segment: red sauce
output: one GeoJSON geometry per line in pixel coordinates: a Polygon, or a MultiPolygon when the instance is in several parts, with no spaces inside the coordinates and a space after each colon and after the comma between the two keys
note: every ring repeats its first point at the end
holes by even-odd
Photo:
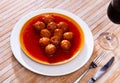
{"type": "Polygon", "coordinates": [[[23,28],[22,29],[20,37],[22,42],[23,42],[24,46],[23,44],[24,47],[34,59],[38,59],[36,60],[41,61],[49,63],[55,63],[62,62],[69,59],[79,50],[81,43],[84,44],[81,42],[83,35],[81,35],[82,31],[81,29],[79,25],[78,27],[78,25],[74,20],[70,19],[67,17],[63,15],[53,13],[49,13],[55,18],[55,22],[58,23],[62,21],[67,23],[69,26],[69,31],[73,32],[74,34],[74,38],[71,43],[72,45],[70,50],[68,51],[64,51],[60,48],[58,48],[54,55],[50,57],[48,57],[44,51],[43,47],[42,49],[38,42],[40,37],[35,31],[33,27],[33,24],[39,20],[42,21],[42,16],[44,15],[39,15],[32,18],[24,24],[23,28]],[[81,32],[79,31],[81,30],[81,32]]]}

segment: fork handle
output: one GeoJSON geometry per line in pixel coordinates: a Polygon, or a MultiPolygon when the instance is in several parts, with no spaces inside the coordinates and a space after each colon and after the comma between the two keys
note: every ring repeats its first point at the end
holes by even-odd
{"type": "Polygon", "coordinates": [[[89,68],[83,73],[82,74],[79,78],[76,78],[78,79],[73,82],[75,83],[79,83],[80,80],[88,73],[89,69],[89,68]]]}

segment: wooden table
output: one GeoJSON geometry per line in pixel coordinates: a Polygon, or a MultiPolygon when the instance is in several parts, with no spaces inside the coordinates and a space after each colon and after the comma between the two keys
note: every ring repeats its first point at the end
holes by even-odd
{"type": "MultiPolygon", "coordinates": [[[[119,40],[120,38],[120,26],[113,23],[109,20],[106,13],[110,0],[0,0],[0,82],[5,83],[73,83],[88,67],[91,61],[97,56],[99,52],[103,50],[98,44],[98,40],[97,42],[98,37],[101,33],[106,31],[114,33],[118,38],[119,40]],[[94,37],[95,44],[92,56],[90,59],[83,67],[76,71],[67,75],[61,76],[56,76],[52,77],[50,76],[46,76],[34,73],[28,70],[24,67],[17,61],[12,53],[10,46],[10,35],[13,28],[20,18],[31,11],[33,11],[39,9],[43,9],[45,8],[57,8],[61,9],[66,10],[75,14],[86,22],[88,25],[93,34],[93,39],[94,37]]],[[[112,50],[112,55],[106,57],[98,68],[90,70],[86,76],[79,82],[82,83],[87,83],[87,82],[94,74],[97,70],[101,68],[106,61],[112,56],[115,56],[115,60],[112,66],[105,74],[105,75],[100,78],[96,83],[120,83],[120,50],[119,52],[120,47],[118,45],[118,48],[113,52],[112,50]]]]}

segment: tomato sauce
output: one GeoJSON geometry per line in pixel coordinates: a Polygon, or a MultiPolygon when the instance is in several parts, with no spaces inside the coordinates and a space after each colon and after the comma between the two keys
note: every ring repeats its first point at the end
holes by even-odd
{"type": "Polygon", "coordinates": [[[71,49],[69,51],[65,51],[60,48],[58,48],[56,52],[52,56],[48,56],[45,52],[43,48],[40,46],[38,40],[39,42],[40,37],[39,33],[36,33],[34,29],[33,24],[38,21],[42,21],[42,18],[44,14],[41,14],[34,17],[27,21],[22,28],[20,35],[20,41],[23,42],[23,45],[22,45],[30,55],[28,56],[30,56],[39,62],[40,60],[40,62],[51,63],[49,64],[63,62],[69,59],[74,56],[75,53],[79,51],[80,45],[84,43],[80,41],[82,40],[82,38],[84,39],[82,34],[82,30],[80,26],[73,20],[66,16],[60,14],[54,13],[48,13],[50,14],[55,18],[55,22],[58,23],[62,21],[62,22],[66,22],[69,26],[69,31],[73,32],[74,33],[74,37],[72,41],[71,42],[71,49]]]}

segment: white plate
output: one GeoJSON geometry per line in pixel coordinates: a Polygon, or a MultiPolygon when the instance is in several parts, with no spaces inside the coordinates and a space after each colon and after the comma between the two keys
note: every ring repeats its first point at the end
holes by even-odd
{"type": "Polygon", "coordinates": [[[89,28],[85,22],[83,21],[77,16],[69,12],[57,9],[41,9],[43,10],[38,10],[30,13],[26,15],[22,18],[19,21],[15,26],[12,32],[10,40],[11,48],[13,53],[15,57],[18,61],[20,63],[26,68],[36,73],[50,76],[58,76],[68,74],[73,72],[77,70],[83,66],[88,61],[92,54],[94,45],[93,37],[91,32],[89,28]],[[82,51],[76,58],[69,62],[64,64],[52,66],[46,65],[41,64],[34,61],[27,57],[21,49],[20,47],[19,36],[20,31],[24,23],[29,19],[30,19],[30,18],[42,13],[43,13],[47,12],[45,13],[50,12],[55,12],[64,14],[69,16],[78,22],[81,26],[84,32],[85,36],[85,45],[82,51]]]}

